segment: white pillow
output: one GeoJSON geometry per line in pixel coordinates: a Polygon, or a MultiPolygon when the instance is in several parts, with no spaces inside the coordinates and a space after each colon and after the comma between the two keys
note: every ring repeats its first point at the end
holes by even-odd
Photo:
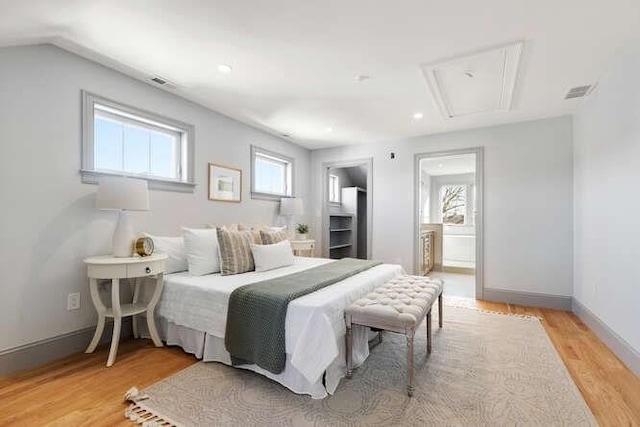
{"type": "Polygon", "coordinates": [[[183,235],[187,256],[189,275],[199,276],[219,272],[220,267],[218,241],[216,229],[197,229],[183,228],[183,235]]]}
{"type": "Polygon", "coordinates": [[[168,255],[166,266],[167,273],[172,273],[186,271],[188,268],[187,255],[183,237],[175,237],[157,236],[146,233],[143,233],[144,236],[152,239],[154,244],[154,252],[160,253],[168,255]]]}
{"type": "Polygon", "coordinates": [[[267,245],[259,245],[251,244],[251,250],[254,258],[255,268],[255,272],[265,271],[269,270],[294,264],[294,258],[291,246],[289,240],[285,240],[275,244],[267,245]]]}

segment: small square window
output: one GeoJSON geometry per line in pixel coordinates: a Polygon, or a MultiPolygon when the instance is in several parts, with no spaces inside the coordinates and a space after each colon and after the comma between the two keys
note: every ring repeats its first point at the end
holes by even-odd
{"type": "Polygon", "coordinates": [[[252,146],[252,198],[258,198],[279,199],[282,197],[289,197],[293,196],[293,159],[288,157],[252,146]]]}
{"type": "Polygon", "coordinates": [[[341,200],[339,176],[335,175],[329,175],[329,203],[341,203],[341,200]]]}
{"type": "Polygon", "coordinates": [[[148,179],[151,188],[173,189],[179,191],[189,191],[193,189],[193,126],[120,104],[83,92],[83,149],[82,170],[84,182],[95,182],[98,175],[110,174],[132,176],[148,179]]]}

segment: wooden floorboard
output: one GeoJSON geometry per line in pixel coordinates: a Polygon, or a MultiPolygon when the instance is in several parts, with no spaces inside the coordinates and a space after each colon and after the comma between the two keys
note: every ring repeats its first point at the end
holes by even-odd
{"type": "MultiPolygon", "coordinates": [[[[0,426],[38,426],[42,425],[63,426],[125,426],[130,425],[123,415],[127,405],[122,399],[124,392],[133,385],[143,389],[197,362],[194,357],[177,348],[155,348],[149,340],[132,340],[121,343],[116,363],[110,368],[105,367],[108,347],[101,347],[92,355],[81,354],[23,373],[0,379],[0,426]]],[[[640,426],[640,381],[573,313],[492,302],[475,301],[467,304],[483,310],[539,317],[552,342],[601,426],[640,426]]]]}

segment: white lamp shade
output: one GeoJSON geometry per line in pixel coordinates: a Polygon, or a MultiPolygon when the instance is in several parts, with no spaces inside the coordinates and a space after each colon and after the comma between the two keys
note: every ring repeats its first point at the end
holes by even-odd
{"type": "Polygon", "coordinates": [[[280,214],[284,216],[289,215],[303,215],[304,213],[303,203],[302,199],[298,198],[282,198],[280,202],[280,214]]]}
{"type": "Polygon", "coordinates": [[[98,188],[96,200],[96,205],[97,209],[112,210],[143,211],[149,211],[149,198],[148,185],[146,180],[115,176],[101,176],[98,181],[98,188]]]}

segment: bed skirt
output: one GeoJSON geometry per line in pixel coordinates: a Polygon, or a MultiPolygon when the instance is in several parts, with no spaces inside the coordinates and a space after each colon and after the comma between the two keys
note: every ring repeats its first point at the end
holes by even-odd
{"type": "MultiPolygon", "coordinates": [[[[284,371],[279,374],[274,374],[255,365],[243,365],[234,367],[251,370],[277,382],[298,394],[306,394],[315,399],[321,399],[335,392],[341,379],[346,376],[346,352],[344,334],[338,338],[337,345],[339,352],[338,356],[325,371],[325,375],[314,382],[310,381],[290,364],[288,353],[284,371]]],[[[168,345],[180,346],[185,352],[193,354],[205,362],[220,362],[231,366],[230,354],[226,351],[224,338],[215,336],[205,332],[178,325],[162,318],[156,318],[161,338],[168,345]]],[[[353,362],[356,367],[363,363],[369,355],[368,338],[369,329],[359,328],[354,328],[353,362]]],[[[140,322],[141,329],[144,322],[140,322]]]]}

